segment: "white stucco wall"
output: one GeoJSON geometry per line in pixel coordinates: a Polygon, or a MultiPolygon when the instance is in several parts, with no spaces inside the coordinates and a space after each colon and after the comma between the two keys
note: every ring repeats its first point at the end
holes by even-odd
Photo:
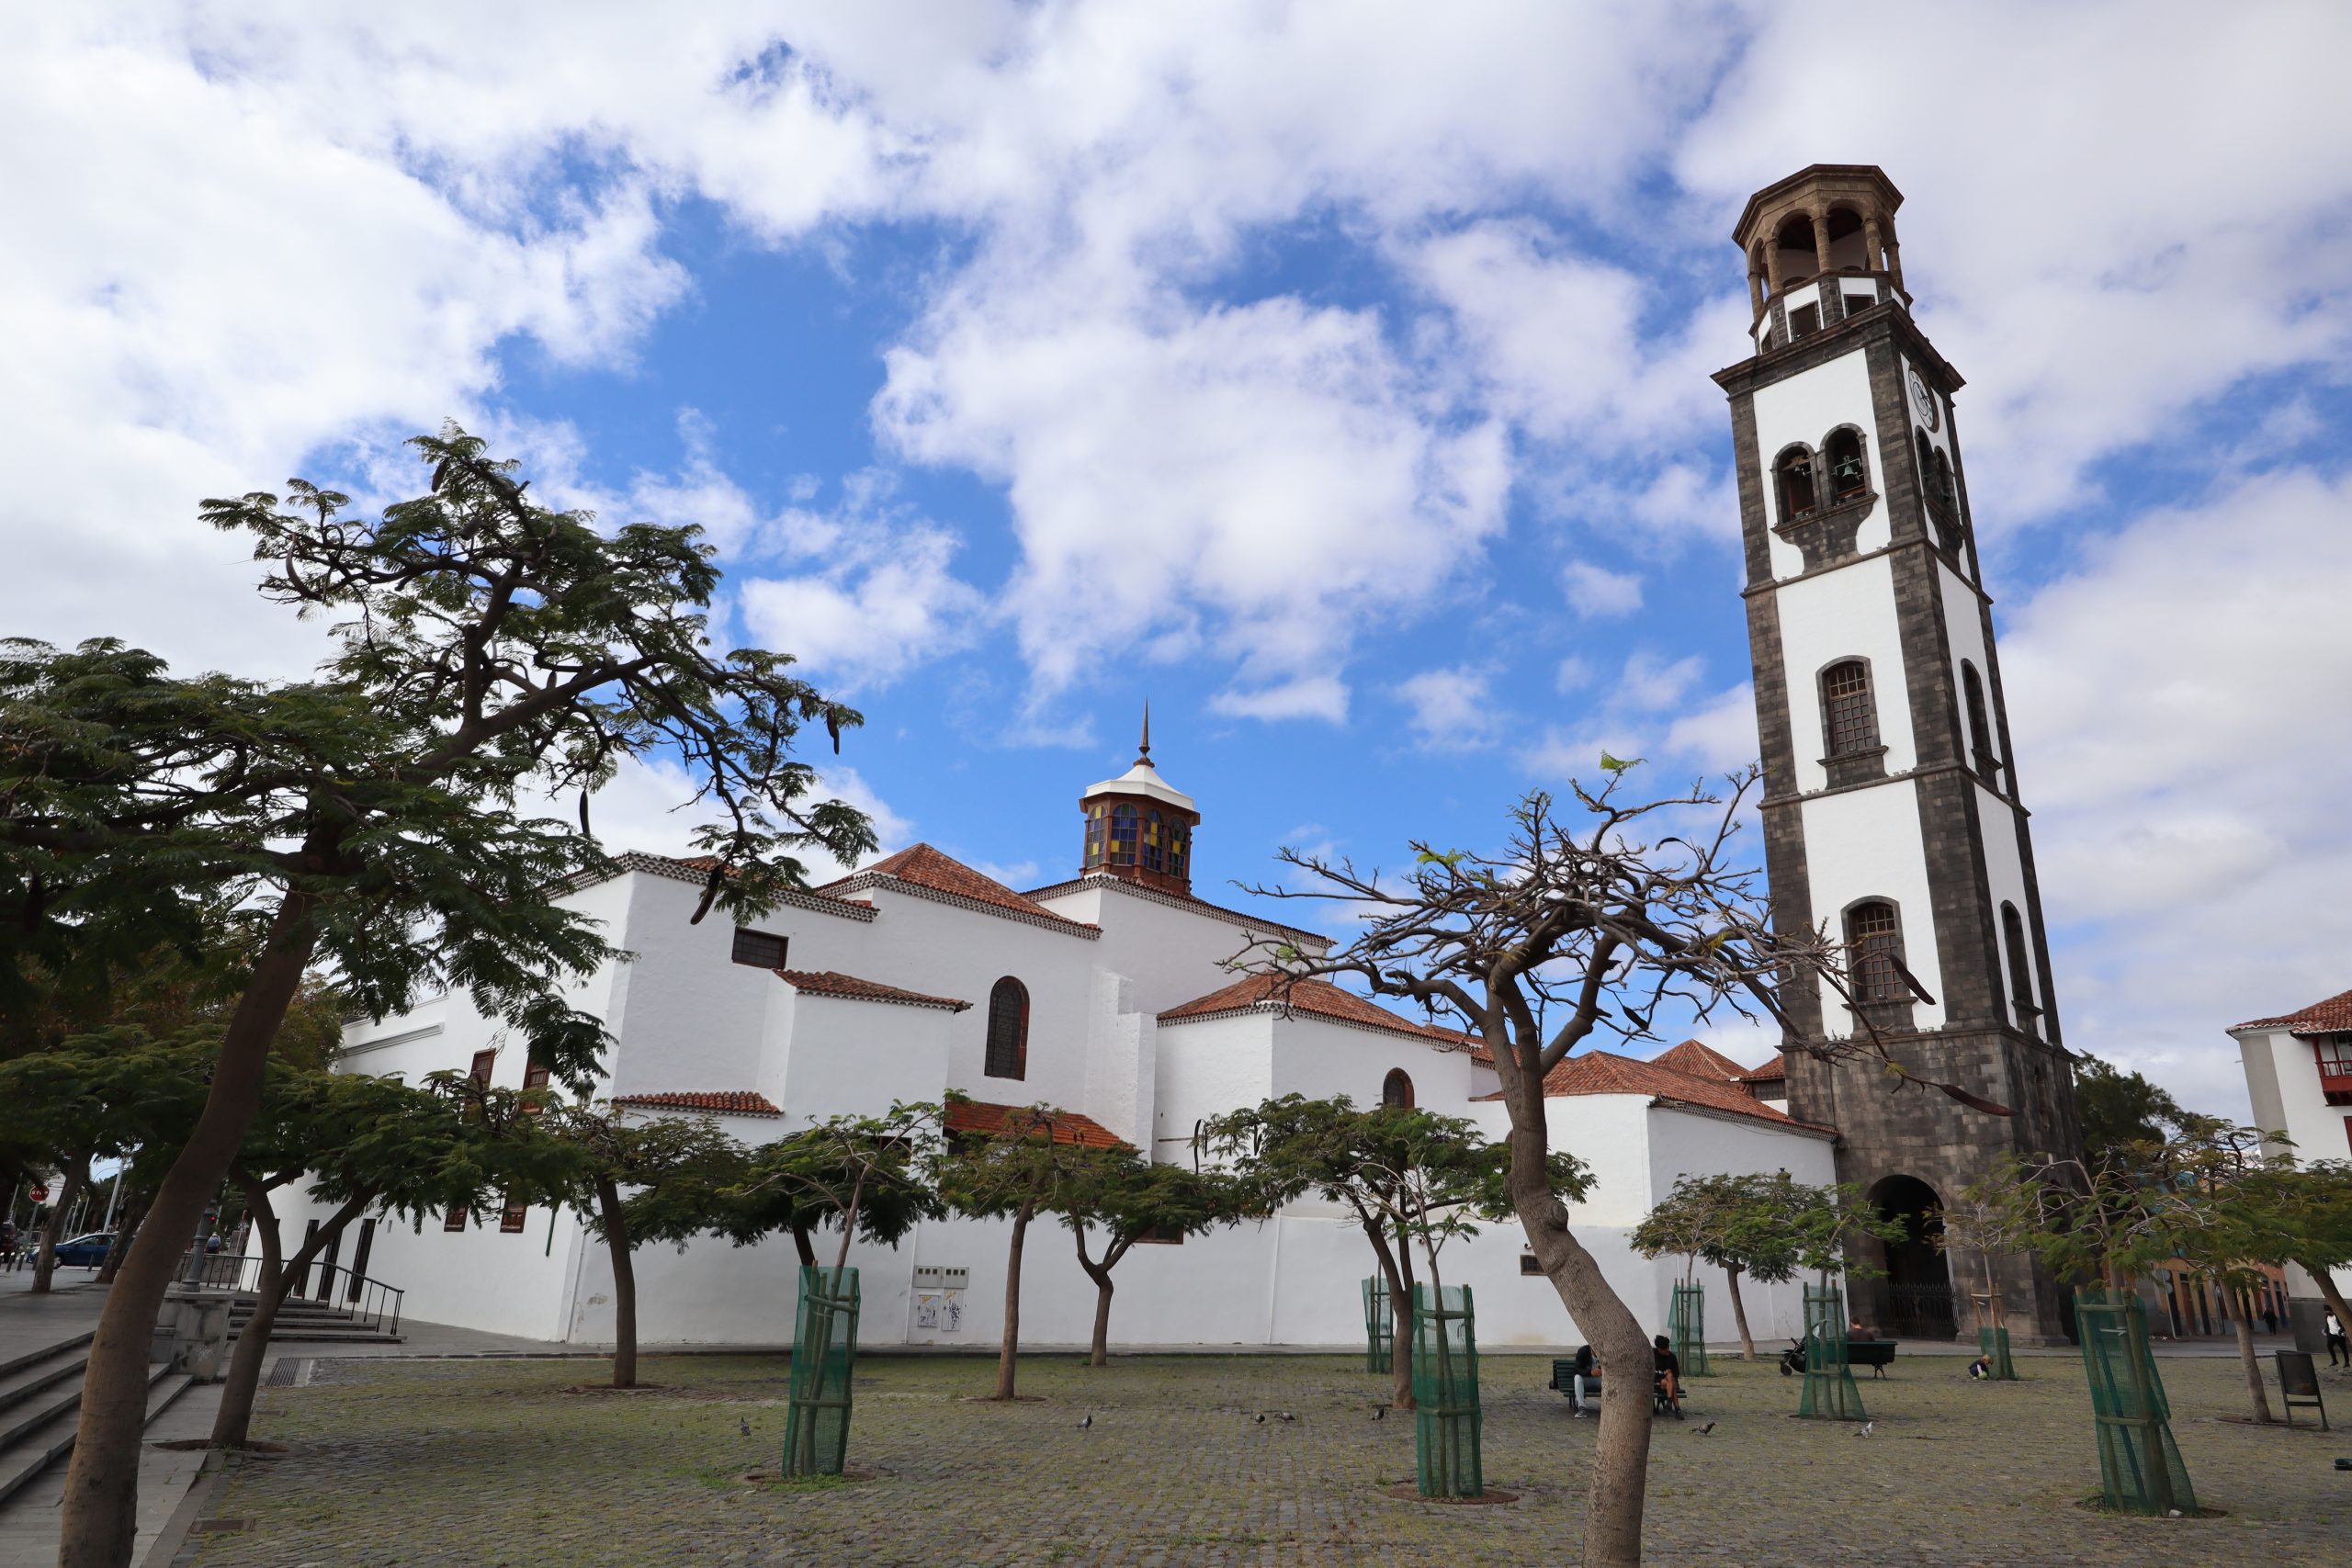
{"type": "MultiPolygon", "coordinates": [[[[1873,489],[1884,494],[1874,435],[1876,426],[1864,353],[1859,347],[1828,362],[1758,389],[1752,399],[1759,460],[1767,491],[1768,519],[1775,525],[1781,521],[1772,472],[1777,457],[1789,444],[1801,443],[1811,448],[1818,458],[1828,434],[1841,424],[1853,424],[1865,434],[1864,447],[1873,476],[1873,489]]],[[[1774,578],[1791,578],[1804,570],[1802,551],[1775,534],[1769,539],[1774,578]]],[[[1857,543],[1865,551],[1884,546],[1890,535],[1883,499],[1865,518],[1857,543]]],[[[1783,598],[1783,622],[1787,620],[1786,602],[1783,598]]],[[[1799,302],[1792,294],[1792,310],[1799,302]]]]}
{"type": "Polygon", "coordinates": [[[1102,931],[1092,959],[1099,966],[1131,977],[1135,1008],[1155,1015],[1227,986],[1238,976],[1223,965],[1258,942],[1280,943],[1293,940],[1243,916],[1172,906],[1122,887],[1097,884],[1041,903],[1069,919],[1099,925],[1102,931]]]}
{"type": "Polygon", "coordinates": [[[1823,723],[1819,676],[1826,666],[1849,657],[1867,660],[1881,740],[1888,750],[1883,764],[1890,774],[1910,772],[1918,762],[1912,727],[1889,556],[1878,556],[1778,589],[1775,594],[1800,791],[1808,793],[1827,787],[1826,737],[1823,723]]]}
{"type": "MultiPolygon", "coordinates": [[[[2326,1104],[2312,1043],[2282,1030],[2236,1032],[2256,1124],[2267,1133],[2285,1133],[2299,1161],[2352,1159],[2352,1108],[2326,1104]]],[[[2290,1294],[2309,1298],[2320,1293],[2308,1272],[2290,1264],[2285,1271],[2290,1294]]],[[[2352,1269],[2332,1270],[2338,1291],[2352,1297],[2352,1269]]]]}
{"type": "Polygon", "coordinates": [[[1272,1098],[1273,1090],[1273,1014],[1255,1011],[1209,1019],[1162,1021],[1157,1029],[1156,1089],[1153,1116],[1155,1158],[1178,1158],[1200,1120],[1272,1098]]]}
{"type": "Polygon", "coordinates": [[[1996,919],[1996,940],[2004,987],[2000,994],[2005,1010],[2017,990],[2018,977],[2011,973],[2008,945],[1998,924],[2002,904],[2014,905],[2023,925],[2026,943],[2024,989],[2036,1005],[2046,1010],[2048,1006],[2033,967],[2034,928],[2031,906],[2027,897],[2020,845],[2026,824],[2020,815],[1982,784],[1973,784],[1970,791],[1975,803],[1985,856],[1987,882],[1996,919]]]}
{"type": "MultiPolygon", "coordinates": [[[[1915,786],[1907,780],[1895,780],[1877,786],[1808,799],[1802,806],[1811,908],[1816,921],[1826,922],[1834,939],[1843,940],[1842,912],[1854,902],[1871,897],[1894,900],[1901,921],[1905,966],[1939,998],[1937,1003],[1917,1002],[1913,1016],[1918,1029],[1934,1029],[1943,1024],[1945,988],[1933,924],[1927,870],[1920,837],[1915,786]]],[[[1844,1004],[1822,987],[1824,1027],[1834,1036],[1851,1032],[1844,1004]]]]}

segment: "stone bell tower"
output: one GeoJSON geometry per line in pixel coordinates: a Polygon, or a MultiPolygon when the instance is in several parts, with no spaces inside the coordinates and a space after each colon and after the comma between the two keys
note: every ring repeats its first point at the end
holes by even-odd
{"type": "MultiPolygon", "coordinates": [[[[1894,223],[1903,197],[1876,166],[1816,164],[1756,193],[1736,225],[1754,306],[1750,356],[1714,376],[1729,397],[1747,563],[1747,600],[1766,791],[1761,807],[1775,922],[1782,929],[1824,927],[1849,948],[1857,993],[1851,1002],[1824,986],[1795,986],[1782,998],[1797,1043],[1852,1037],[1868,1023],[1917,1076],[1955,1083],[2015,1112],[1993,1116],[1931,1090],[1894,1089],[1872,1065],[1787,1055],[1790,1114],[1839,1128],[1838,1169],[1890,1213],[1915,1217],[1913,1241],[1884,1249],[1885,1280],[1855,1283],[1855,1312],[1880,1331],[1934,1336],[1969,1331],[1968,1286],[1983,1277],[1973,1255],[1950,1267],[1927,1238],[1924,1216],[2005,1153],[2078,1153],[2070,1060],[2061,1043],[2043,921],[1955,423],[1954,396],[1964,383],[1913,321],[1894,223]]],[[[2062,1334],[2062,1293],[2042,1270],[2016,1258],[1998,1260],[2006,1314],[2018,1341],[2062,1334]]]]}

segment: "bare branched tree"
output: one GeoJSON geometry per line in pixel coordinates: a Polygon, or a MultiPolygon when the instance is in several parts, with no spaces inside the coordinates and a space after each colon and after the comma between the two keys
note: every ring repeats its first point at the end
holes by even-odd
{"type": "MultiPolygon", "coordinates": [[[[1511,1123],[1509,1196],[1537,1259],[1572,1316],[1611,1368],[1646,1368],[1651,1348],[1641,1325],[1568,1224],[1566,1198],[1549,1178],[1544,1080],[1572,1051],[1600,1036],[1628,1043],[1653,1038],[1654,1018],[1704,1019],[1723,1010],[1780,1021],[1790,1050],[1829,1060],[1863,1055],[1882,1065],[1894,1089],[1939,1089],[1987,1112],[2007,1112],[1951,1085],[1920,1079],[1898,1061],[1854,998],[1847,953],[1822,931],[1773,931],[1760,871],[1735,863],[1740,808],[1760,776],[1753,766],[1730,776],[1720,792],[1698,784],[1676,796],[1633,802],[1623,786],[1633,765],[1603,755],[1609,783],[1597,790],[1573,784],[1577,814],[1565,819],[1549,794],[1531,794],[1513,809],[1509,846],[1493,856],[1414,841],[1412,868],[1399,879],[1337,859],[1284,849],[1277,858],[1302,874],[1286,886],[1250,888],[1261,897],[1349,900],[1363,919],[1358,937],[1320,958],[1290,949],[1238,954],[1235,966],[1278,973],[1289,981],[1344,976],[1377,996],[1409,1000],[1493,1060],[1511,1123]],[[1791,1025],[1777,998],[1780,987],[1823,984],[1849,1004],[1856,1032],[1840,1039],[1811,1039],[1791,1025]]],[[[1639,1562],[1649,1431],[1648,1377],[1607,1378],[1582,1561],[1598,1566],[1639,1562]]]]}

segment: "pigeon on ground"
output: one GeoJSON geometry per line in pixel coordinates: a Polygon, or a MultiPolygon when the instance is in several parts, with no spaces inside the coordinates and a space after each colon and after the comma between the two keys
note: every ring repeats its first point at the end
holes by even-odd
{"type": "Polygon", "coordinates": [[[1254,1416],[1253,1420],[1254,1424],[1264,1424],[1266,1420],[1266,1416],[1264,1413],[1261,1412],[1254,1416]]]}
{"type": "Polygon", "coordinates": [[[1295,1422],[1296,1418],[1293,1413],[1285,1411],[1276,1413],[1277,1419],[1285,1423],[1295,1422]]]}
{"type": "Polygon", "coordinates": [[[1859,1438],[1866,1438],[1873,1434],[1874,1421],[1865,1421],[1860,1427],[1855,1430],[1853,1435],[1859,1438]]]}
{"type": "Polygon", "coordinates": [[[1717,1423],[1711,1421],[1701,1427],[1692,1429],[1690,1434],[1702,1437],[1711,1435],[1717,1423]]]}
{"type": "Polygon", "coordinates": [[[1093,1423],[1091,1416],[1089,1412],[1079,1424],[1080,1429],[1091,1429],[1093,1423]]]}
{"type": "Polygon", "coordinates": [[[739,1422],[741,1433],[745,1438],[752,1436],[752,1427],[747,1417],[740,1417],[739,1422]]]}
{"type": "Polygon", "coordinates": [[[1372,1418],[1376,1421],[1384,1420],[1388,1408],[1385,1404],[1374,1407],[1372,1418]]]}

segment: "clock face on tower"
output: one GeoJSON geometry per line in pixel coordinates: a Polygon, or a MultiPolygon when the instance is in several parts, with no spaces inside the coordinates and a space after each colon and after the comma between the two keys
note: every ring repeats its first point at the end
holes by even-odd
{"type": "Polygon", "coordinates": [[[1939,427],[1939,413],[1935,399],[1915,368],[1909,372],[1908,380],[1910,397],[1920,418],[1929,432],[1934,433],[1939,427]]]}

